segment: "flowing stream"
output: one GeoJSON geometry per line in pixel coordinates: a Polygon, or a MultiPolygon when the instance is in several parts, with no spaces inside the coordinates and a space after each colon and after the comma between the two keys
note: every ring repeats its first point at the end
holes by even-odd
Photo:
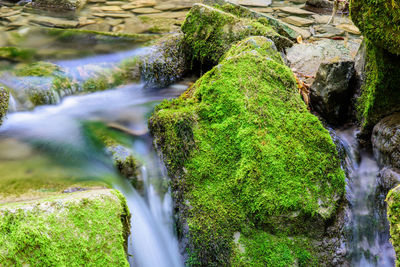
{"type": "Polygon", "coordinates": [[[346,156],[346,169],[349,178],[347,192],[347,198],[350,204],[350,212],[348,224],[350,266],[365,267],[373,266],[386,267],[395,266],[395,255],[393,247],[389,241],[390,236],[389,229],[389,224],[386,215],[385,195],[380,191],[379,193],[377,180],[379,171],[378,165],[372,154],[359,148],[355,136],[356,132],[354,128],[338,131],[337,133],[345,150],[346,156]]]}
{"type": "MultiPolygon", "coordinates": [[[[172,199],[168,185],[168,179],[162,163],[152,146],[152,140],[148,133],[147,126],[147,120],[155,105],[164,99],[179,96],[186,87],[179,85],[156,91],[144,88],[142,84],[130,84],[116,89],[84,95],[70,96],[63,99],[59,104],[51,106],[40,106],[31,111],[10,112],[0,129],[0,147],[10,142],[29,149],[35,156],[48,159],[62,167],[63,171],[75,177],[102,181],[121,191],[126,197],[132,215],[131,224],[131,235],[128,241],[129,264],[136,266],[183,266],[182,261],[178,248],[178,244],[173,225],[173,210],[172,199]],[[85,126],[88,122],[100,122],[105,125],[112,124],[139,135],[129,134],[130,149],[133,153],[143,164],[140,170],[140,176],[143,181],[143,189],[138,193],[129,181],[119,175],[114,166],[111,157],[104,152],[104,147],[100,148],[95,145],[92,136],[85,126]]],[[[71,61],[62,61],[61,65],[71,68],[88,64],[111,64],[115,58],[110,55],[71,61]]],[[[19,153],[15,150],[11,162],[23,163],[26,158],[26,153],[19,153]]],[[[15,98],[10,98],[10,104],[11,110],[17,111],[15,98]]],[[[119,53],[115,56],[119,58],[137,53],[131,51],[124,53],[119,53]]],[[[0,162],[2,157],[8,151],[3,151],[0,155],[0,162]]],[[[35,168],[49,168],[38,164],[35,168]]]]}

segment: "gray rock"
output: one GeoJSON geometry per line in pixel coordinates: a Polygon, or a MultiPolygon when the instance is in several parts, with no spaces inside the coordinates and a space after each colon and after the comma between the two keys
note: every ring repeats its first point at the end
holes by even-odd
{"type": "Polygon", "coordinates": [[[283,21],[290,24],[301,27],[313,25],[312,24],[315,22],[312,20],[300,17],[294,16],[289,16],[282,19],[282,21],[283,21]]]}
{"type": "Polygon", "coordinates": [[[373,129],[371,140],[372,140],[373,150],[376,159],[377,159],[380,166],[388,166],[400,169],[400,113],[396,113],[382,119],[373,129]]]}
{"type": "Polygon", "coordinates": [[[264,7],[270,6],[272,4],[272,0],[230,0],[231,3],[247,6],[264,7]]]}
{"type": "Polygon", "coordinates": [[[296,44],[287,50],[287,59],[293,71],[304,75],[315,76],[316,73],[321,63],[330,61],[333,62],[353,60],[352,54],[356,54],[360,44],[349,40],[348,42],[328,39],[324,39],[310,43],[296,44]]]}
{"type": "Polygon", "coordinates": [[[385,167],[380,172],[378,178],[378,185],[383,192],[385,192],[385,195],[393,188],[400,184],[400,170],[395,168],[391,168],[385,167]]]}
{"type": "Polygon", "coordinates": [[[152,47],[152,52],[142,60],[141,67],[141,72],[142,78],[145,82],[147,87],[158,88],[166,87],[182,78],[187,68],[187,59],[182,47],[183,33],[178,33],[176,34],[160,40],[157,44],[152,47]]]}
{"type": "Polygon", "coordinates": [[[74,11],[79,10],[85,6],[86,2],[86,0],[36,0],[32,2],[32,7],[38,9],[48,10],[50,11],[57,12],[74,11]]]}
{"type": "Polygon", "coordinates": [[[319,8],[327,8],[332,9],[333,7],[333,1],[325,0],[307,0],[306,2],[306,6],[307,5],[319,8]]]}
{"type": "Polygon", "coordinates": [[[347,118],[352,95],[354,94],[353,89],[351,86],[351,81],[355,73],[353,61],[341,61],[333,63],[322,63],[319,68],[314,82],[311,87],[311,104],[312,108],[323,116],[327,121],[329,123],[337,125],[345,121],[347,118]]]}

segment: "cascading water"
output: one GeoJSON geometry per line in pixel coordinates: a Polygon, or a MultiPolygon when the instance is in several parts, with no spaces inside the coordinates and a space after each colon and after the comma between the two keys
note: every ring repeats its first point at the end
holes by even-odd
{"type": "Polygon", "coordinates": [[[337,135],[339,136],[346,153],[346,170],[349,178],[347,192],[347,196],[350,206],[350,213],[348,227],[349,244],[348,245],[350,266],[365,267],[371,266],[390,267],[395,265],[395,252],[389,240],[390,236],[389,231],[389,224],[386,217],[386,209],[384,201],[385,196],[377,189],[377,181],[379,170],[378,165],[372,154],[359,148],[355,136],[356,132],[354,127],[349,129],[337,131],[337,135]]]}
{"type": "MultiPolygon", "coordinates": [[[[96,149],[85,134],[83,123],[90,121],[100,121],[136,131],[146,133],[147,125],[147,118],[156,103],[165,98],[177,97],[182,91],[171,89],[166,89],[155,92],[143,89],[143,85],[130,85],[123,88],[79,96],[66,97],[59,105],[38,107],[32,111],[9,113],[0,130],[0,143],[7,142],[12,138],[18,143],[24,143],[42,157],[50,158],[76,177],[90,178],[105,181],[113,187],[120,190],[127,198],[128,205],[132,213],[131,226],[131,235],[128,241],[128,253],[134,256],[129,258],[130,265],[141,266],[182,266],[182,260],[179,253],[177,240],[173,230],[172,207],[172,200],[168,186],[168,178],[156,153],[153,149],[151,138],[148,134],[132,137],[132,151],[141,158],[143,165],[141,172],[144,183],[143,193],[139,194],[126,179],[121,178],[117,173],[110,158],[101,150],[96,149]]],[[[21,160],[14,157],[14,161],[21,160]]],[[[36,166],[43,168],[47,166],[36,166]]]]}

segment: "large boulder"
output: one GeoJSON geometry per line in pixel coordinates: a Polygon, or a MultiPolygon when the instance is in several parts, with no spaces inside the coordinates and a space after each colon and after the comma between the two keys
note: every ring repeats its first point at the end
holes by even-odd
{"type": "Polygon", "coordinates": [[[52,266],[56,265],[71,266],[82,266],[90,264],[100,266],[129,266],[126,251],[126,239],[130,233],[129,220],[130,216],[124,196],[116,190],[105,189],[65,194],[46,199],[18,203],[0,204],[0,256],[2,265],[9,266],[52,266]]]}
{"type": "Polygon", "coordinates": [[[388,166],[400,169],[400,113],[396,113],[381,120],[374,128],[372,134],[372,141],[373,149],[375,157],[378,161],[381,166],[388,166]]]}
{"type": "Polygon", "coordinates": [[[235,43],[249,36],[264,36],[273,40],[278,48],[281,49],[291,46],[292,42],[287,38],[280,35],[271,27],[266,19],[255,19],[244,17],[237,13],[239,9],[234,8],[230,5],[221,6],[217,5],[213,7],[201,4],[195,4],[188,14],[182,28],[184,35],[184,42],[189,50],[189,55],[192,55],[192,59],[205,64],[213,65],[217,64],[222,55],[235,43]],[[231,11],[228,7],[232,7],[231,11]]]}
{"type": "Polygon", "coordinates": [[[351,18],[355,24],[367,38],[375,44],[389,51],[390,53],[400,55],[400,0],[351,0],[351,18]]]}
{"type": "Polygon", "coordinates": [[[310,265],[318,261],[328,266],[335,253],[322,245],[315,246],[314,239],[323,239],[325,228],[334,221],[345,191],[345,177],[339,161],[335,147],[327,131],[316,117],[310,113],[299,95],[293,73],[283,62],[272,41],[264,37],[251,37],[236,44],[224,55],[218,65],[208,72],[179,98],[159,104],[150,119],[149,126],[154,137],[155,144],[161,151],[170,176],[178,215],[179,234],[188,265],[217,266],[239,265],[251,266],[310,265]],[[316,259],[316,251],[324,251],[328,257],[316,259]]]}
{"type": "Polygon", "coordinates": [[[326,119],[328,123],[336,125],[346,121],[348,116],[351,104],[351,100],[354,93],[353,90],[355,88],[350,85],[355,72],[354,67],[354,61],[339,61],[334,63],[326,62],[321,64],[318,70],[315,80],[310,89],[310,95],[312,108],[319,113],[326,119]]]}

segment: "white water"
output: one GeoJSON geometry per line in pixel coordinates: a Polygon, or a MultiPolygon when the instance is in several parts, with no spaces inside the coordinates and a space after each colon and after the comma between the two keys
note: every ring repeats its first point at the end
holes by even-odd
{"type": "Polygon", "coordinates": [[[59,105],[38,107],[32,111],[9,113],[0,130],[0,142],[11,137],[32,146],[35,150],[39,146],[42,153],[61,162],[75,174],[82,177],[89,177],[106,181],[119,190],[126,196],[128,205],[132,215],[131,224],[132,226],[128,252],[134,256],[128,258],[131,265],[142,267],[166,266],[183,266],[181,256],[178,249],[178,243],[173,228],[173,215],[172,199],[168,189],[165,185],[168,179],[158,157],[151,144],[151,138],[147,135],[132,138],[133,142],[132,150],[143,160],[142,175],[145,183],[143,196],[138,193],[130,183],[117,175],[110,158],[106,157],[102,152],[92,148],[82,129],[82,121],[101,121],[120,125],[131,130],[142,130],[147,128],[147,117],[156,103],[165,98],[175,97],[182,92],[169,89],[153,92],[146,92],[141,85],[131,85],[123,88],[79,96],[66,97],[59,105]]]}
{"type": "Polygon", "coordinates": [[[349,254],[351,266],[358,267],[371,267],[375,266],[384,267],[390,267],[395,266],[395,252],[389,240],[389,224],[386,217],[385,203],[382,202],[384,198],[377,198],[377,179],[379,171],[378,165],[372,154],[362,150],[358,146],[355,136],[355,129],[352,128],[337,132],[341,140],[346,152],[346,161],[349,183],[347,190],[347,197],[350,203],[349,242],[349,254]]]}

